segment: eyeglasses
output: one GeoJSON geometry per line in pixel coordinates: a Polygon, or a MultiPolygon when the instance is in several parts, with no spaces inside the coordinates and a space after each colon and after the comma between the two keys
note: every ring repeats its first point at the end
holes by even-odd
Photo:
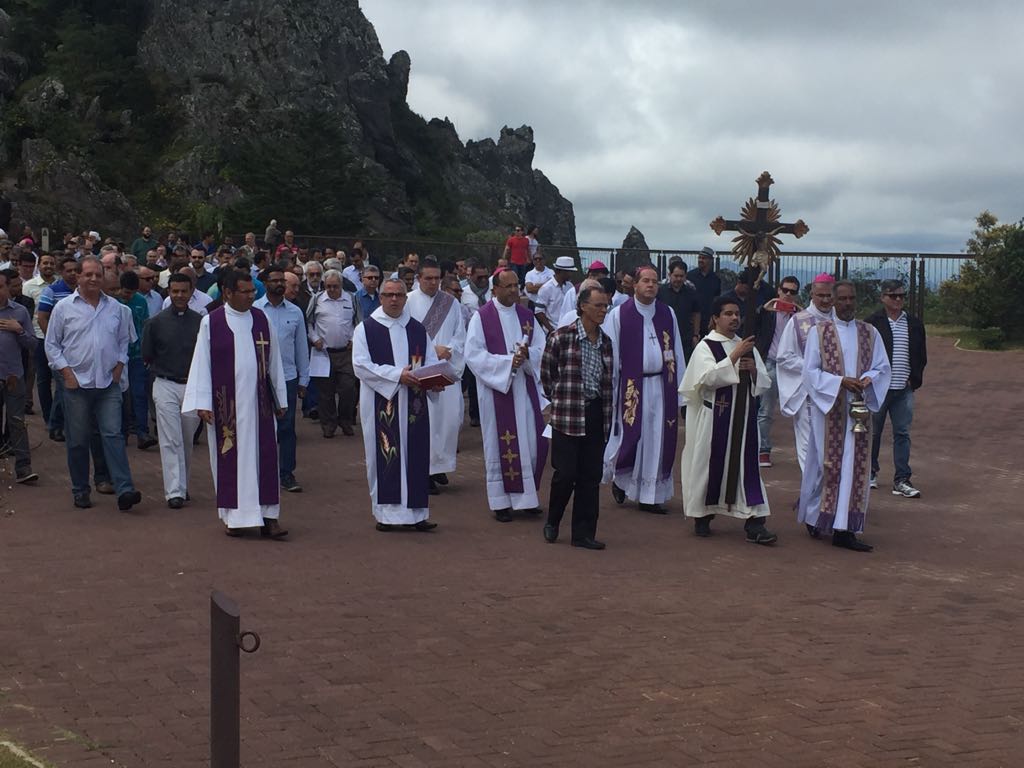
{"type": "Polygon", "coordinates": [[[797,295],[799,290],[795,289],[789,289],[781,286],[780,290],[783,294],[788,295],[797,295]]]}
{"type": "Polygon", "coordinates": [[[383,298],[390,299],[403,299],[406,297],[406,293],[394,292],[383,292],[379,295],[383,298]]]}
{"type": "Polygon", "coordinates": [[[885,296],[891,298],[895,300],[902,300],[906,299],[906,293],[886,293],[885,296]]]}

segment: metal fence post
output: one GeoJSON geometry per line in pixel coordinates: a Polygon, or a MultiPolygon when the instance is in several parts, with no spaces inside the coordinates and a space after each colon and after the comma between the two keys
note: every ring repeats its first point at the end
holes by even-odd
{"type": "Polygon", "coordinates": [[[239,649],[251,653],[258,649],[260,642],[259,636],[253,632],[240,633],[240,615],[237,603],[219,591],[214,591],[210,598],[211,620],[211,667],[210,738],[211,768],[239,768],[240,760],[240,664],[239,649]]]}

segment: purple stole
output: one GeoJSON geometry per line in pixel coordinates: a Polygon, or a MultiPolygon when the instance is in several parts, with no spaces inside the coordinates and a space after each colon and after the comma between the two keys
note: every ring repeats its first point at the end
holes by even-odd
{"type": "MultiPolygon", "coordinates": [[[[233,509],[238,507],[238,483],[236,419],[236,389],[234,335],[227,322],[225,309],[221,307],[210,314],[211,376],[215,403],[214,420],[217,454],[217,507],[233,509]]],[[[258,368],[255,382],[244,382],[242,386],[255,386],[258,406],[257,423],[259,502],[263,506],[279,504],[280,500],[278,461],[275,424],[276,415],[269,388],[272,384],[268,368],[270,338],[269,323],[263,311],[253,308],[250,312],[252,320],[252,337],[258,368]]]]}
{"type": "MultiPolygon", "coordinates": [[[[726,476],[728,455],[728,444],[732,426],[735,385],[717,388],[712,406],[713,426],[707,491],[705,501],[706,506],[718,506],[721,501],[723,480],[726,476]]],[[[758,443],[756,398],[752,395],[752,390],[748,390],[749,394],[746,411],[747,419],[743,449],[743,487],[746,504],[752,506],[764,504],[757,454],[758,443]]],[[[708,346],[717,362],[721,362],[727,355],[722,342],[705,338],[703,342],[708,346]]]]}
{"type": "Polygon", "coordinates": [[[423,318],[421,322],[425,329],[429,338],[434,339],[442,326],[452,305],[455,301],[452,295],[439,290],[434,297],[430,308],[423,318]]]}
{"type": "MultiPolygon", "coordinates": [[[[825,416],[823,479],[820,511],[816,525],[820,530],[832,531],[837,507],[847,428],[848,406],[845,391],[841,389],[833,407],[825,416]]],[[[870,464],[871,432],[868,420],[869,431],[854,434],[853,480],[848,512],[848,530],[858,532],[863,530],[866,513],[870,464]]],[[[846,376],[843,353],[837,329],[832,322],[818,325],[822,370],[837,376],[846,376]]],[[[870,369],[873,355],[873,341],[872,326],[856,320],[858,353],[857,360],[857,376],[870,369]]]]}
{"type": "MultiPolygon", "coordinates": [[[[516,405],[512,386],[506,394],[492,389],[496,426],[500,451],[505,451],[499,455],[503,486],[506,493],[523,493],[522,467],[516,421],[516,405]]],[[[492,300],[480,307],[479,314],[486,347],[491,355],[505,356],[509,354],[498,310],[492,300]]],[[[532,376],[526,376],[524,380],[534,415],[536,435],[536,453],[533,473],[536,490],[540,489],[541,478],[547,455],[547,441],[542,436],[544,425],[536,383],[532,376]]],[[[520,324],[529,343],[532,343],[534,331],[534,317],[528,310],[516,303],[515,308],[520,324]]]]}
{"type": "Polygon", "coordinates": [[[805,352],[806,348],[806,341],[809,331],[816,326],[820,318],[806,310],[804,310],[795,314],[791,320],[795,325],[795,331],[799,347],[801,353],[805,352]]]}
{"type": "MultiPolygon", "coordinates": [[[[399,390],[390,400],[375,392],[375,428],[378,450],[375,462],[377,478],[376,491],[376,504],[401,504],[401,438],[398,403],[399,390]]],[[[408,407],[406,469],[407,508],[415,509],[428,507],[430,429],[426,394],[417,387],[408,387],[408,407]]],[[[389,328],[371,317],[362,322],[372,363],[379,365],[395,365],[389,328]]],[[[423,325],[410,317],[406,329],[409,363],[415,368],[423,363],[428,337],[423,325]]]]}
{"type": "MultiPolygon", "coordinates": [[[[617,470],[628,470],[634,467],[642,430],[644,362],[644,318],[636,308],[635,300],[631,298],[622,304],[619,310],[619,355],[620,361],[619,390],[622,394],[622,410],[623,434],[616,465],[617,470]]],[[[670,477],[675,458],[677,440],[676,419],[678,400],[676,385],[676,362],[673,358],[664,362],[661,373],[664,402],[663,407],[661,480],[670,477]]],[[[677,327],[671,310],[663,302],[656,302],[653,323],[657,337],[661,340],[663,359],[666,354],[674,355],[677,327]]]]}

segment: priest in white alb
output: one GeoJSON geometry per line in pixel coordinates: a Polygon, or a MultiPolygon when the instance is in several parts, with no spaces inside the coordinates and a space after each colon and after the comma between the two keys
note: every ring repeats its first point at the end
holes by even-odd
{"type": "Polygon", "coordinates": [[[231,269],[224,281],[224,305],[202,319],[182,403],[183,414],[197,414],[206,424],[219,515],[229,536],[240,536],[247,528],[260,528],[263,535],[276,539],[284,538],[288,532],[279,526],[280,504],[280,481],[276,435],[277,420],[286,412],[287,394],[281,355],[273,327],[261,310],[252,308],[256,288],[250,274],[231,269]]]}
{"type": "Polygon", "coordinates": [[[612,497],[621,505],[627,497],[637,501],[640,510],[658,514],[668,514],[663,504],[674,496],[673,469],[677,453],[678,421],[683,400],[678,391],[686,369],[675,315],[671,307],[657,300],[658,274],[654,266],[646,265],[637,269],[634,297],[609,311],[602,328],[611,339],[615,364],[613,375],[614,396],[612,432],[604,455],[604,480],[612,480],[612,497]]]}
{"type": "Polygon", "coordinates": [[[681,471],[684,514],[694,520],[696,536],[706,537],[711,534],[710,523],[716,514],[744,520],[747,541],[758,544],[773,544],[778,537],[766,528],[765,520],[770,513],[766,492],[760,476],[758,457],[757,397],[769,389],[772,381],[754,344],[755,336],[742,340],[737,334],[740,324],[740,307],[735,299],[717,297],[712,303],[710,319],[714,327],[694,348],[680,390],[686,401],[686,441],[682,456],[681,471]],[[743,374],[749,377],[749,384],[744,388],[740,386],[743,374]]]}
{"type": "Polygon", "coordinates": [[[465,349],[465,363],[476,377],[485,463],[485,474],[489,507],[499,522],[511,522],[513,509],[539,514],[538,491],[546,459],[549,439],[543,436],[544,426],[542,411],[549,405],[540,386],[540,364],[545,344],[545,335],[531,312],[519,304],[518,278],[512,270],[504,270],[495,274],[492,280],[493,299],[481,306],[469,323],[465,349]]]}
{"type": "Polygon", "coordinates": [[[404,528],[425,532],[437,527],[428,518],[431,417],[427,401],[438,396],[420,387],[414,371],[422,366],[439,362],[423,325],[411,317],[407,309],[406,285],[399,279],[387,279],[379,290],[381,305],[356,328],[353,339],[352,367],[360,383],[359,411],[367,464],[367,477],[377,531],[386,532],[404,528]]]}
{"type": "Polygon", "coordinates": [[[851,281],[838,281],[834,286],[835,322],[819,323],[808,336],[804,362],[804,384],[811,407],[811,431],[801,488],[799,518],[814,539],[825,533],[832,533],[832,545],[860,552],[872,551],[872,546],[857,538],[864,528],[868,504],[871,461],[871,413],[878,411],[887,394],[891,375],[890,362],[880,334],[871,324],[855,319],[856,289],[851,281]]]}
{"type": "Polygon", "coordinates": [[[793,419],[797,459],[801,472],[805,468],[807,448],[810,434],[811,404],[808,399],[803,380],[804,357],[807,336],[819,322],[831,322],[836,318],[832,308],[835,278],[831,274],[823,273],[815,277],[809,288],[811,303],[807,309],[796,313],[784,329],[776,351],[776,373],[778,385],[780,411],[793,419]]]}
{"type": "MultiPolygon", "coordinates": [[[[447,360],[460,378],[464,368],[464,351],[466,331],[461,304],[451,294],[440,290],[441,270],[436,261],[424,260],[419,266],[419,288],[408,295],[407,306],[409,314],[423,325],[439,360],[447,360]]],[[[460,383],[444,389],[436,399],[432,398],[428,401],[431,429],[430,454],[430,484],[432,493],[436,493],[437,485],[448,486],[449,480],[446,474],[455,470],[459,435],[465,406],[460,383]]]]}

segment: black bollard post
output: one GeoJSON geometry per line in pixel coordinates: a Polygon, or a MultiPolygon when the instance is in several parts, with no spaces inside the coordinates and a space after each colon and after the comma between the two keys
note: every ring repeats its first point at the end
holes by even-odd
{"type": "Polygon", "coordinates": [[[252,632],[240,633],[240,615],[237,603],[222,593],[214,591],[210,598],[211,618],[211,671],[210,732],[211,768],[240,768],[240,649],[250,653],[258,649],[260,643],[259,636],[252,632]],[[252,641],[248,646],[244,643],[247,637],[252,641]]]}

